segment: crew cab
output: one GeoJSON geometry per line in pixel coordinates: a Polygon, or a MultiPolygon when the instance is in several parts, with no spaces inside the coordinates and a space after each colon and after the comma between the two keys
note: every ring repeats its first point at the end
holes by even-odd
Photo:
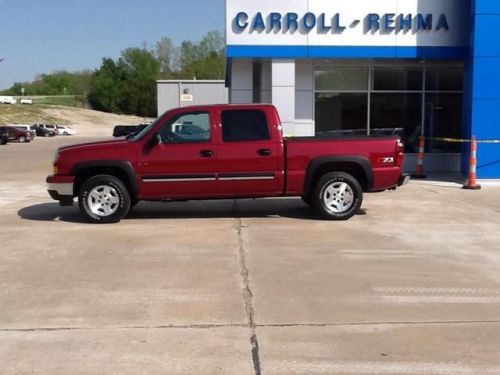
{"type": "Polygon", "coordinates": [[[220,105],[185,107],[168,111],[139,133],[127,139],[91,143],[62,147],[57,151],[53,165],[55,173],[47,177],[48,191],[52,198],[59,201],[62,206],[71,205],[76,196],[82,213],[90,222],[103,223],[116,222],[123,218],[138,201],[180,201],[200,199],[248,198],[298,196],[315,209],[320,216],[326,219],[341,220],[350,218],[360,209],[364,192],[393,189],[407,182],[409,177],[400,173],[404,157],[403,146],[397,137],[314,137],[284,138],[278,112],[272,105],[251,104],[245,105],[220,105]]]}

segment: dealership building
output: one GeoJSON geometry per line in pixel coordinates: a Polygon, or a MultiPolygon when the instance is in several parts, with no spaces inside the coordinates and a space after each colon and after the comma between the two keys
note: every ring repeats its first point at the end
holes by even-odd
{"type": "MultiPolygon", "coordinates": [[[[325,134],[400,135],[408,154],[407,169],[413,168],[420,135],[426,136],[425,170],[430,171],[466,173],[468,166],[470,144],[446,141],[442,138],[469,139],[473,135],[482,140],[500,139],[500,41],[500,0],[490,0],[226,0],[226,33],[228,64],[227,81],[229,88],[229,101],[233,103],[265,102],[274,104],[279,110],[285,135],[306,136],[325,134]]],[[[500,143],[479,143],[477,175],[482,179],[500,179],[500,143]]]]}

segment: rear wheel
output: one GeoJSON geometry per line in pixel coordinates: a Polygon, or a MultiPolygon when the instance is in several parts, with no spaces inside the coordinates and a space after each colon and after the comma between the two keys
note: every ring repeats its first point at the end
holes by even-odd
{"type": "Polygon", "coordinates": [[[315,187],[312,197],[313,206],[320,216],[329,220],[346,220],[353,216],[358,211],[361,206],[363,198],[363,192],[361,186],[355,177],[345,172],[332,172],[326,174],[321,177],[315,187]]]}
{"type": "Polygon", "coordinates": [[[20,137],[19,138],[19,142],[22,143],[26,142],[26,137],[22,136],[20,137]]]}
{"type": "Polygon", "coordinates": [[[131,205],[130,195],[127,189],[121,180],[111,175],[97,175],[85,181],[80,190],[79,197],[79,206],[80,210],[88,220],[94,223],[112,223],[119,222],[122,218],[126,216],[130,209],[131,205]]]}

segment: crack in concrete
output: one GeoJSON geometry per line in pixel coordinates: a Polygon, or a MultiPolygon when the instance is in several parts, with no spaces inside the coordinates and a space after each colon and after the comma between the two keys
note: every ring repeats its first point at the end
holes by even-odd
{"type": "Polygon", "coordinates": [[[400,321],[402,322],[392,321],[355,322],[331,323],[284,323],[268,324],[256,325],[256,327],[263,328],[276,328],[299,327],[316,327],[320,328],[333,327],[345,327],[379,325],[438,325],[440,324],[445,325],[462,324],[460,325],[473,324],[500,324],[500,320],[458,320],[454,321],[400,321]]]}
{"type": "Polygon", "coordinates": [[[232,328],[243,328],[248,327],[248,324],[194,324],[190,325],[167,325],[145,326],[119,326],[97,327],[46,327],[24,328],[0,328],[0,332],[41,332],[64,331],[83,330],[81,331],[101,330],[128,329],[135,330],[158,329],[209,329],[232,328]]]}
{"type": "MultiPolygon", "coordinates": [[[[456,321],[410,321],[394,322],[396,321],[384,322],[379,321],[375,322],[319,323],[300,323],[266,324],[255,324],[253,328],[277,328],[310,327],[314,328],[341,327],[389,325],[437,325],[441,324],[446,325],[459,324],[463,325],[470,324],[500,324],[500,320],[458,320],[456,321]]],[[[191,325],[173,325],[139,326],[119,326],[97,327],[45,327],[23,328],[0,328],[0,332],[47,332],[68,331],[83,330],[81,331],[100,330],[127,329],[135,329],[139,330],[152,329],[210,329],[233,328],[242,328],[249,327],[249,324],[193,324],[191,325]]],[[[257,337],[252,335],[251,339],[252,347],[258,350],[258,344],[257,337]]]]}
{"type": "Polygon", "coordinates": [[[248,321],[248,325],[251,331],[251,335],[250,339],[252,359],[255,375],[262,375],[259,353],[259,346],[256,331],[256,326],[254,318],[254,310],[252,302],[253,295],[250,287],[249,272],[246,262],[245,251],[242,234],[243,226],[241,217],[239,217],[238,212],[237,200],[233,200],[233,210],[237,217],[236,228],[238,236],[238,248],[240,272],[240,277],[243,284],[243,297],[245,309],[248,321]]]}

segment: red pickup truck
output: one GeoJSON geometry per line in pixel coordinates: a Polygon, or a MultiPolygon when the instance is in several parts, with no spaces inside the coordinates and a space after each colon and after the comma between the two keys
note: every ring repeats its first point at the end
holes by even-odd
{"type": "Polygon", "coordinates": [[[146,128],[127,139],[90,143],[59,148],[54,161],[54,174],[46,178],[49,194],[63,206],[72,205],[74,197],[78,197],[81,213],[92,222],[104,223],[119,222],[138,201],[181,201],[199,199],[277,197],[282,196],[299,196],[325,219],[341,220],[350,218],[361,206],[364,191],[378,191],[395,188],[406,183],[409,177],[401,172],[404,155],[402,143],[395,137],[356,137],[352,138],[314,137],[283,138],[279,115],[273,105],[254,104],[250,105],[216,105],[178,108],[167,112],[146,128]]]}

